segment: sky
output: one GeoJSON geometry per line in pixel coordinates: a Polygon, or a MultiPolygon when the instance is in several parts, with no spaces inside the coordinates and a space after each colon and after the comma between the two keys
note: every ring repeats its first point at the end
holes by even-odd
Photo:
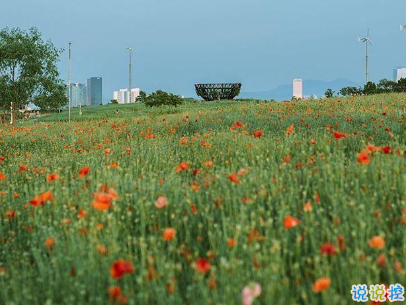
{"type": "Polygon", "coordinates": [[[295,78],[326,81],[342,78],[361,83],[365,81],[365,45],[357,41],[358,36],[364,37],[369,27],[372,44],[370,51],[370,78],[373,82],[383,78],[392,78],[394,67],[406,65],[406,31],[400,32],[399,25],[406,22],[406,0],[68,0],[0,0],[0,27],[38,28],[46,40],[50,39],[58,48],[64,48],[59,65],[62,79],[68,80],[68,58],[66,50],[68,42],[72,42],[72,81],[85,83],[88,77],[99,76],[103,77],[103,101],[110,101],[114,90],[128,87],[128,46],[134,47],[133,74],[133,86],[149,92],[159,89],[186,96],[194,96],[194,83],[242,82],[244,92],[266,91],[291,82],[295,78]]]}

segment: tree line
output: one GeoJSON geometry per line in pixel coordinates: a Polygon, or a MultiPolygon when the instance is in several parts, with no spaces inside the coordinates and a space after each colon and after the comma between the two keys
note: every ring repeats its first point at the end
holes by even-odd
{"type": "Polygon", "coordinates": [[[63,50],[56,48],[51,41],[44,41],[40,32],[35,28],[25,31],[15,28],[12,29],[7,28],[0,30],[0,108],[4,113],[10,111],[12,102],[16,114],[30,103],[38,107],[43,111],[56,111],[67,105],[68,101],[66,94],[66,86],[60,77],[57,65],[59,57],[63,50]]]}
{"type": "MultiPolygon", "coordinates": [[[[377,83],[369,82],[362,87],[345,87],[339,90],[338,94],[342,96],[354,96],[369,95],[387,93],[401,93],[406,92],[406,78],[402,78],[397,82],[386,79],[382,79],[377,83]]],[[[331,89],[327,89],[324,95],[328,98],[333,97],[336,92],[331,89]]]]}

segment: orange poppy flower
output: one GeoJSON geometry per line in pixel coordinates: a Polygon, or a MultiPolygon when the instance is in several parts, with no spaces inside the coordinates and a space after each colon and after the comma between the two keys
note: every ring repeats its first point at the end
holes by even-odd
{"type": "Polygon", "coordinates": [[[211,168],[213,166],[213,162],[211,161],[207,161],[203,163],[205,164],[204,165],[207,167],[211,168]]]}
{"type": "Polygon", "coordinates": [[[109,298],[112,300],[113,300],[120,304],[126,304],[128,300],[126,296],[123,293],[120,287],[116,286],[113,286],[108,289],[109,298]]]}
{"type": "Polygon", "coordinates": [[[164,241],[168,241],[172,240],[175,237],[176,233],[176,232],[175,228],[165,228],[164,232],[163,233],[163,239],[164,241]]]}
{"type": "Polygon", "coordinates": [[[55,243],[54,239],[52,237],[48,237],[45,241],[44,244],[47,248],[48,247],[49,250],[52,250],[55,243]]]}
{"type": "Polygon", "coordinates": [[[308,202],[304,204],[304,212],[308,212],[307,213],[311,212],[313,208],[311,202],[308,202]]]}
{"type": "Polygon", "coordinates": [[[331,284],[331,280],[329,278],[325,277],[322,277],[318,279],[314,282],[312,289],[315,292],[321,292],[327,289],[328,289],[331,284]]]}
{"type": "Polygon", "coordinates": [[[0,172],[0,180],[5,180],[3,181],[7,180],[7,178],[4,174],[0,172]]]}
{"type": "Polygon", "coordinates": [[[157,200],[155,205],[156,207],[156,208],[160,209],[164,208],[168,205],[168,201],[166,197],[162,196],[159,196],[157,200]]]}
{"type": "Polygon", "coordinates": [[[395,271],[399,273],[403,273],[403,269],[399,261],[397,259],[394,264],[395,271]]]}
{"type": "Polygon", "coordinates": [[[94,193],[94,199],[92,203],[91,204],[94,208],[101,211],[105,211],[112,207],[112,203],[113,199],[114,201],[118,199],[118,196],[114,189],[110,188],[108,193],[94,193]]]}
{"type": "Polygon", "coordinates": [[[177,173],[188,170],[189,168],[189,164],[186,162],[182,162],[176,167],[176,171],[177,173]]]}
{"type": "Polygon", "coordinates": [[[88,166],[84,167],[79,170],[79,177],[82,178],[86,176],[89,172],[90,171],[90,167],[88,166]]]}
{"type": "Polygon", "coordinates": [[[287,216],[286,218],[285,216],[284,222],[283,224],[285,229],[290,229],[299,225],[301,221],[291,216],[287,216]]]}
{"type": "Polygon", "coordinates": [[[228,239],[227,243],[229,247],[234,247],[236,244],[237,243],[235,239],[231,238],[229,239],[228,239]]]}
{"type": "Polygon", "coordinates": [[[366,151],[362,151],[358,156],[357,160],[359,164],[366,165],[368,165],[370,162],[371,161],[369,156],[367,152],[366,151]]]}
{"type": "Polygon", "coordinates": [[[383,237],[379,236],[373,236],[369,241],[369,247],[373,248],[382,249],[385,247],[385,241],[383,237]]]}
{"type": "Polygon", "coordinates": [[[289,135],[293,133],[291,132],[293,132],[295,128],[294,125],[290,125],[287,129],[285,133],[287,134],[285,135],[289,135]]]}
{"type": "Polygon", "coordinates": [[[238,175],[237,173],[233,173],[229,175],[228,179],[233,182],[235,183],[239,183],[240,181],[240,179],[238,179],[238,175]]]}
{"type": "Polygon", "coordinates": [[[46,201],[53,199],[53,196],[51,192],[49,191],[47,191],[37,196],[31,200],[30,199],[30,204],[34,206],[40,206],[45,205],[46,201]]]}
{"type": "Polygon", "coordinates": [[[59,175],[55,173],[53,173],[47,176],[47,182],[50,182],[55,181],[59,179],[59,175]]]}

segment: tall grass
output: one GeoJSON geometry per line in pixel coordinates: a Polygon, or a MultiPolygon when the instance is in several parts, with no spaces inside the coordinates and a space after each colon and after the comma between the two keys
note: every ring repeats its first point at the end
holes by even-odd
{"type": "Polygon", "coordinates": [[[254,300],[254,304],[350,304],[353,284],[406,284],[403,268],[406,264],[405,230],[406,226],[405,95],[379,95],[374,97],[288,103],[258,103],[238,102],[185,104],[177,108],[147,109],[141,105],[109,106],[83,109],[83,116],[73,112],[74,122],[66,123],[67,113],[57,114],[21,123],[17,128],[5,127],[0,128],[0,171],[5,177],[0,183],[0,304],[103,304],[124,302],[131,304],[241,304],[242,287],[254,282],[262,285],[262,294],[254,300]],[[94,193],[106,192],[113,187],[119,197],[107,211],[93,208],[94,193]],[[119,279],[113,278],[110,273],[111,265],[120,259],[130,262],[135,270],[119,279]],[[391,147],[387,154],[379,150],[369,152],[370,164],[360,164],[356,158],[369,145],[391,147]],[[312,289],[315,281],[322,277],[330,278],[332,284],[324,291],[316,292],[312,289]],[[29,201],[48,190],[54,196],[43,205],[35,206],[29,201]],[[386,240],[383,249],[370,247],[369,241],[376,235],[386,240]],[[212,267],[201,273],[196,263],[198,258],[204,258],[212,267]],[[163,241],[164,228],[175,228],[176,234],[172,240],[163,241]],[[288,215],[300,221],[296,227],[286,228],[283,222],[288,215]],[[321,247],[330,242],[336,251],[334,255],[322,254],[321,247]],[[120,287],[123,298],[115,298],[107,291],[114,286],[120,287]],[[167,198],[168,205],[160,210],[155,205],[160,196],[167,198]],[[86,166],[91,169],[85,177],[79,177],[79,170],[86,166]],[[335,130],[349,135],[338,140],[334,136],[335,130]],[[47,177],[54,172],[60,178],[47,183],[47,177]],[[183,162],[187,162],[189,168],[175,170],[183,162]],[[233,182],[229,177],[233,172],[240,182],[233,182]],[[252,135],[257,131],[263,132],[259,138],[252,135]],[[293,125],[293,131],[287,134],[288,127],[293,125]],[[233,128],[238,121],[243,126],[233,128]]]}

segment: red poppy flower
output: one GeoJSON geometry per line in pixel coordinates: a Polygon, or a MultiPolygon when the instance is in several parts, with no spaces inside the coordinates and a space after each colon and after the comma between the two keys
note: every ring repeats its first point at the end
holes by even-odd
{"type": "Polygon", "coordinates": [[[234,128],[241,128],[243,125],[243,123],[239,121],[237,121],[233,127],[234,128]]]}
{"type": "Polygon", "coordinates": [[[390,146],[384,146],[386,147],[382,147],[382,150],[384,154],[389,154],[393,151],[392,150],[390,146]]]}
{"type": "Polygon", "coordinates": [[[195,263],[196,271],[199,273],[204,274],[211,270],[211,265],[207,260],[202,258],[198,258],[195,263]]]}
{"type": "Polygon", "coordinates": [[[79,170],[79,177],[83,178],[84,177],[89,173],[90,169],[90,168],[91,167],[87,166],[82,168],[79,170]]]}
{"type": "Polygon", "coordinates": [[[337,239],[338,239],[339,248],[341,252],[344,251],[345,246],[344,245],[344,236],[340,235],[337,239]]]}
{"type": "Polygon", "coordinates": [[[263,136],[263,134],[261,130],[258,130],[253,134],[255,138],[257,138],[263,136]]]}
{"type": "Polygon", "coordinates": [[[338,254],[337,253],[337,252],[334,245],[331,243],[326,243],[322,245],[320,251],[322,255],[330,255],[330,256],[338,254]]]}
{"type": "Polygon", "coordinates": [[[51,192],[49,191],[47,191],[37,196],[31,200],[30,199],[30,204],[34,206],[40,206],[45,205],[46,201],[53,199],[53,196],[51,192]]]}
{"type": "Polygon", "coordinates": [[[29,168],[25,165],[21,165],[19,168],[18,172],[19,171],[20,172],[29,170],[27,169],[29,168]]]}
{"type": "Polygon", "coordinates": [[[127,302],[127,297],[123,295],[123,293],[120,287],[116,286],[115,286],[108,288],[109,298],[119,303],[120,304],[126,304],[127,302]]]}
{"type": "Polygon", "coordinates": [[[228,179],[233,182],[235,183],[239,183],[241,181],[238,179],[238,175],[237,173],[233,173],[229,175],[228,179]]]}
{"type": "Polygon", "coordinates": [[[130,262],[123,260],[119,260],[115,262],[114,262],[110,269],[110,274],[112,278],[116,279],[120,279],[123,275],[128,274],[132,274],[134,271],[132,264],[130,262]]]}
{"type": "Polygon", "coordinates": [[[342,138],[348,137],[348,133],[344,133],[336,131],[333,133],[333,134],[336,139],[340,140],[342,138]]]}

